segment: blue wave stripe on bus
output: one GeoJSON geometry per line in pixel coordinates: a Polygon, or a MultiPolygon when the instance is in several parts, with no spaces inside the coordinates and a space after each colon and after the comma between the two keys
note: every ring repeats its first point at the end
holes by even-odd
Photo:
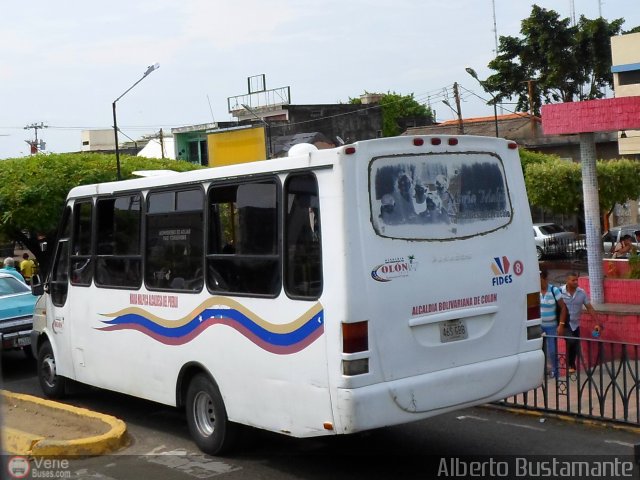
{"type": "Polygon", "coordinates": [[[139,314],[125,314],[108,321],[102,322],[108,325],[139,325],[160,336],[171,338],[179,338],[189,334],[199,326],[201,322],[209,318],[228,318],[240,324],[259,338],[273,345],[284,346],[295,344],[305,339],[324,324],[323,311],[315,315],[300,327],[292,332],[282,334],[270,331],[260,326],[245,315],[234,309],[205,309],[201,314],[183,326],[177,327],[164,327],[139,314]]]}

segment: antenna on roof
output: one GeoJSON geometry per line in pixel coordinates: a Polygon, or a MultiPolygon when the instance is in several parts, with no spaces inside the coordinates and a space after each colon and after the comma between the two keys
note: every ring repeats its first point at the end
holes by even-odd
{"type": "Polygon", "coordinates": [[[212,118],[212,122],[216,124],[215,119],[211,105],[210,99],[208,94],[207,93],[207,98],[211,115],[212,118]]]}
{"type": "Polygon", "coordinates": [[[498,37],[497,30],[496,13],[495,0],[492,0],[493,18],[493,30],[495,42],[495,55],[497,58],[498,52],[498,37]]]}
{"type": "Polygon", "coordinates": [[[575,26],[576,24],[575,2],[574,0],[570,0],[570,17],[572,26],[575,26]]]}

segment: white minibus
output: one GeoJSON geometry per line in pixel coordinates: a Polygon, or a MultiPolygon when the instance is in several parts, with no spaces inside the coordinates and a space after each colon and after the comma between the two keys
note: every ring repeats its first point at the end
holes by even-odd
{"type": "Polygon", "coordinates": [[[38,287],[46,292],[36,306],[32,344],[38,358],[38,376],[45,396],[62,397],[70,380],[186,409],[189,431],[202,451],[215,455],[229,448],[240,424],[298,437],[346,434],[419,420],[450,411],[497,400],[537,387],[544,377],[539,307],[539,270],[517,144],[501,139],[467,136],[403,136],[358,142],[326,150],[303,149],[301,154],[277,159],[73,188],[68,196],[49,275],[38,287]]]}

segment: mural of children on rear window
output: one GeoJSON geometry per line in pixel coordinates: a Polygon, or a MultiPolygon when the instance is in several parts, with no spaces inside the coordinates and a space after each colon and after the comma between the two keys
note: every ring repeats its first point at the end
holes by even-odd
{"type": "Polygon", "coordinates": [[[393,193],[383,195],[381,202],[381,211],[380,216],[385,223],[390,225],[397,224],[412,223],[416,221],[417,217],[416,211],[414,205],[414,197],[415,193],[412,179],[406,172],[402,172],[398,175],[393,193]]]}

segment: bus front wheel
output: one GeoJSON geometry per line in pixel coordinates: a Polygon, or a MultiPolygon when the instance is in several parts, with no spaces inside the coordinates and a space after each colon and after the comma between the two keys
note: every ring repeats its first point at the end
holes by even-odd
{"type": "Polygon", "coordinates": [[[188,388],[186,397],[187,421],[190,433],[198,447],[204,452],[211,455],[218,455],[229,451],[234,443],[237,426],[228,421],[225,405],[217,385],[206,375],[201,373],[195,376],[191,381],[188,388]]]}
{"type": "Polygon", "coordinates": [[[38,352],[38,362],[37,366],[39,382],[44,395],[50,398],[62,398],[66,392],[66,379],[58,375],[56,369],[56,362],[51,345],[47,340],[41,347],[38,352]]]}

